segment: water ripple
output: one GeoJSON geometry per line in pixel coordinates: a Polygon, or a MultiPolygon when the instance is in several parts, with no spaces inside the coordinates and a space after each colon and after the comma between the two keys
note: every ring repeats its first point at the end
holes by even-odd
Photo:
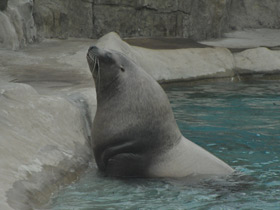
{"type": "Polygon", "coordinates": [[[227,162],[236,169],[239,173],[225,179],[209,180],[191,184],[183,180],[155,179],[120,180],[107,178],[100,176],[95,168],[91,168],[77,183],[67,187],[54,197],[48,207],[53,210],[120,209],[242,209],[265,209],[278,210],[280,205],[280,99],[280,81],[258,81],[260,82],[202,85],[166,88],[166,90],[172,105],[175,117],[182,132],[185,136],[227,162]]]}

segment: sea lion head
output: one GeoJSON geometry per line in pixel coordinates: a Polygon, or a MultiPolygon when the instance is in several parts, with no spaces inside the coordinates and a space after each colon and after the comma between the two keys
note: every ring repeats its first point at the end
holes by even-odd
{"type": "Polygon", "coordinates": [[[105,89],[117,80],[120,76],[120,74],[123,74],[127,69],[123,66],[127,66],[129,62],[123,54],[116,51],[110,50],[101,49],[95,46],[91,46],[88,51],[87,55],[87,59],[89,66],[91,72],[95,82],[96,86],[97,92],[100,92],[105,89]]]}

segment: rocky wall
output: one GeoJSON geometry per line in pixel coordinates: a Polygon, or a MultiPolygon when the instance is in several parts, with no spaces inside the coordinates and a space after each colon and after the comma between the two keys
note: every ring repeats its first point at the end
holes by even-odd
{"type": "Polygon", "coordinates": [[[69,37],[98,38],[109,32],[114,31],[121,35],[121,37],[181,37],[199,40],[221,37],[223,33],[232,30],[241,30],[245,28],[280,28],[280,1],[276,0],[159,0],[155,1],[151,0],[43,0],[1,0],[0,5],[0,48],[17,49],[35,41],[45,38],[60,38],[65,39],[69,37]]]}
{"type": "Polygon", "coordinates": [[[93,8],[94,20],[94,37],[99,37],[111,31],[116,31],[123,37],[136,37],[140,36],[151,37],[180,37],[191,38],[195,40],[214,38],[220,37],[225,32],[236,29],[241,30],[245,28],[280,28],[280,1],[276,0],[159,0],[155,1],[151,0],[95,0],[93,8]]]}
{"type": "Polygon", "coordinates": [[[112,0],[95,0],[93,8],[94,20],[94,36],[99,37],[111,31],[118,32],[123,37],[139,36],[150,37],[185,37],[195,39],[203,39],[220,36],[223,30],[227,26],[228,18],[227,10],[230,0],[175,0],[163,0],[159,1],[147,0],[126,1],[112,0]]]}
{"type": "Polygon", "coordinates": [[[280,1],[278,0],[231,0],[229,14],[229,28],[232,30],[241,30],[244,28],[273,28],[280,29],[280,1]]]}
{"type": "Polygon", "coordinates": [[[93,20],[92,6],[93,0],[54,0],[34,0],[34,19],[37,27],[39,39],[42,38],[62,38],[64,39],[70,37],[92,37],[93,27],[92,18],[93,20]]]}
{"type": "Polygon", "coordinates": [[[3,1],[1,0],[0,9],[0,24],[0,48],[19,49],[17,48],[23,47],[30,43],[34,42],[36,38],[36,29],[32,13],[33,11],[33,1],[29,0],[15,0],[3,1]]]}
{"type": "Polygon", "coordinates": [[[8,0],[1,0],[0,3],[0,11],[4,11],[7,7],[8,0]]]}

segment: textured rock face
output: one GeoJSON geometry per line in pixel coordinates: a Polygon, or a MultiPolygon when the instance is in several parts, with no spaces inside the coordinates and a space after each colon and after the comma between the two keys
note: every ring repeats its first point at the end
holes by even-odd
{"type": "Polygon", "coordinates": [[[238,29],[239,30],[245,28],[280,28],[280,0],[241,0],[235,1],[237,0],[231,0],[229,15],[230,15],[230,20],[229,25],[232,30],[238,29]]]}
{"type": "Polygon", "coordinates": [[[182,37],[191,38],[197,40],[220,37],[224,31],[247,28],[280,28],[280,2],[277,0],[175,0],[160,0],[156,1],[150,0],[137,0],[133,1],[129,0],[124,1],[114,0],[96,0],[94,4],[93,15],[94,13],[94,36],[99,37],[111,31],[116,31],[123,37],[139,36],[154,37],[165,36],[176,37],[182,37]]]}
{"type": "Polygon", "coordinates": [[[178,1],[170,0],[159,1],[147,0],[128,1],[108,0],[95,0],[93,11],[94,17],[94,36],[99,37],[111,31],[115,31],[124,37],[136,36],[155,37],[186,37],[196,39],[202,39],[220,36],[223,28],[225,28],[227,24],[227,8],[229,4],[229,0],[176,0],[178,1]]]}
{"type": "Polygon", "coordinates": [[[92,11],[92,0],[56,0],[57,1],[49,0],[35,0],[34,17],[35,22],[37,27],[39,37],[53,38],[54,37],[58,38],[79,37],[92,37],[93,25],[92,20],[93,16],[92,11]]]}
{"type": "Polygon", "coordinates": [[[0,10],[2,11],[6,9],[7,7],[8,0],[1,0],[0,3],[0,10]]]}
{"type": "Polygon", "coordinates": [[[27,0],[9,0],[7,9],[2,12],[0,10],[0,48],[17,49],[21,47],[26,46],[26,44],[34,42],[36,38],[36,29],[33,18],[32,14],[33,8],[33,1],[27,0]]]}
{"type": "Polygon", "coordinates": [[[241,30],[245,28],[280,28],[280,1],[276,0],[158,0],[156,1],[150,0],[42,0],[1,0],[0,7],[0,47],[16,49],[21,47],[38,39],[49,38],[60,38],[77,37],[98,38],[114,30],[123,37],[181,37],[199,40],[219,37],[225,32],[236,29],[241,30]]]}

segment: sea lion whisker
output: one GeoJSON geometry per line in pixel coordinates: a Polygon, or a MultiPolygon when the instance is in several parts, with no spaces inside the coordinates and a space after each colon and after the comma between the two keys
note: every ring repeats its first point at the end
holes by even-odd
{"type": "Polygon", "coordinates": [[[98,75],[98,91],[100,91],[100,76],[101,78],[100,74],[100,70],[99,59],[96,58],[97,66],[98,70],[97,68],[98,73],[97,71],[98,75]]]}
{"type": "Polygon", "coordinates": [[[95,60],[96,57],[97,59],[97,55],[96,55],[92,53],[88,53],[88,57],[89,56],[91,60],[95,60]]]}
{"type": "Polygon", "coordinates": [[[93,74],[96,66],[96,59],[94,57],[93,62],[93,67],[92,69],[93,73],[92,71],[93,74]]]}

